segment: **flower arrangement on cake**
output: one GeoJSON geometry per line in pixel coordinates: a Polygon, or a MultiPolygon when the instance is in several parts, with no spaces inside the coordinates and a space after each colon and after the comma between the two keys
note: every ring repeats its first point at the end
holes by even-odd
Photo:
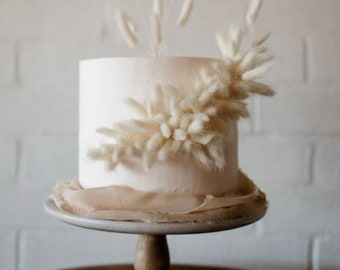
{"type": "MultiPolygon", "coordinates": [[[[268,86],[254,81],[268,71],[267,61],[271,59],[265,55],[266,49],[263,44],[269,36],[268,34],[256,41],[247,51],[241,52],[243,34],[248,30],[240,27],[231,27],[228,40],[221,32],[217,34],[217,42],[226,62],[215,62],[211,75],[204,67],[200,71],[199,77],[192,85],[192,94],[188,96],[183,96],[181,89],[168,85],[155,85],[145,105],[132,98],[126,99],[125,103],[136,116],[130,120],[114,123],[113,128],[102,127],[98,128],[97,132],[112,139],[113,143],[106,143],[97,148],[89,150],[89,157],[94,160],[103,160],[109,169],[114,169],[123,157],[138,153],[142,154],[145,167],[149,169],[155,159],[164,162],[176,155],[187,155],[192,158],[208,169],[221,169],[226,164],[222,147],[224,134],[229,130],[225,120],[227,118],[237,119],[241,117],[248,117],[249,113],[246,105],[243,101],[251,94],[270,96],[275,93],[268,86]]],[[[162,0],[154,0],[154,9],[150,17],[151,25],[151,45],[149,49],[156,57],[161,55],[162,50],[161,19],[162,13],[162,0]]],[[[118,26],[127,43],[131,46],[138,46],[137,27],[126,13],[118,10],[117,15],[118,26]]],[[[185,0],[179,17],[177,25],[183,27],[187,21],[193,6],[193,0],[185,0]]],[[[258,0],[253,2],[246,17],[247,27],[251,26],[256,19],[261,2],[258,0]]]]}

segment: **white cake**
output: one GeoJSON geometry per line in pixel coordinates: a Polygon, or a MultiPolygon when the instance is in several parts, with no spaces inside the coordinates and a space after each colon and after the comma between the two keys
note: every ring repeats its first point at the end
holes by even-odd
{"type": "MultiPolygon", "coordinates": [[[[116,19],[118,28],[128,45],[144,47],[156,57],[149,58],[107,58],[82,61],[80,65],[79,158],[79,178],[58,184],[52,197],[56,205],[62,210],[85,217],[114,220],[134,220],[152,222],[170,222],[223,220],[251,216],[260,218],[266,211],[266,197],[248,177],[243,174],[238,166],[238,146],[237,119],[250,116],[245,101],[252,94],[271,96],[275,91],[256,80],[267,72],[269,58],[265,44],[269,34],[254,40],[248,47],[244,47],[244,37],[255,22],[262,1],[253,0],[249,8],[244,26],[231,26],[228,36],[221,32],[216,35],[218,46],[222,54],[222,59],[178,57],[162,57],[166,51],[162,33],[162,11],[160,5],[155,5],[151,15],[151,41],[150,46],[140,43],[137,27],[127,13],[117,10],[116,19]]],[[[192,1],[186,1],[179,17],[178,25],[183,26],[189,17],[192,7],[192,1]]]]}
{"type": "Polygon", "coordinates": [[[237,124],[235,120],[225,119],[228,125],[228,131],[225,135],[224,145],[223,145],[226,162],[223,168],[208,170],[193,160],[184,155],[180,155],[165,162],[155,162],[150,169],[144,169],[141,157],[137,155],[127,158],[112,170],[108,170],[102,162],[93,161],[86,156],[90,147],[97,146],[99,142],[105,143],[105,138],[95,131],[100,127],[112,127],[113,123],[130,118],[132,114],[123,101],[132,96],[143,105],[152,94],[155,84],[168,85],[181,89],[183,96],[192,95],[193,85],[199,78],[202,68],[209,70],[220,60],[199,58],[108,58],[83,61],[80,65],[80,99],[79,160],[79,183],[84,188],[103,187],[113,185],[120,185],[143,191],[170,192],[184,192],[197,195],[207,195],[220,196],[231,192],[237,188],[238,170],[237,143],[237,124]]]}
{"type": "Polygon", "coordinates": [[[174,222],[228,218],[251,215],[260,216],[264,214],[266,207],[265,195],[238,169],[238,153],[237,118],[248,116],[247,106],[243,101],[248,95],[246,91],[257,91],[261,94],[272,94],[271,90],[263,85],[251,81],[249,85],[236,79],[223,61],[215,59],[185,58],[110,58],[86,60],[80,63],[79,179],[59,184],[55,189],[54,201],[63,210],[86,217],[116,220],[139,220],[151,222],[174,222]]]}

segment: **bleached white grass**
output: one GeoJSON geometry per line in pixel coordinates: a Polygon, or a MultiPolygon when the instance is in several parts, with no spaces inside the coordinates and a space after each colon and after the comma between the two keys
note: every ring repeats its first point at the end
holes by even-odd
{"type": "MultiPolygon", "coordinates": [[[[134,47],[138,46],[148,51],[153,56],[157,57],[165,55],[166,51],[166,47],[164,43],[164,33],[163,24],[166,23],[169,12],[169,9],[164,19],[164,4],[163,0],[153,0],[153,6],[152,11],[150,15],[150,31],[149,42],[145,42],[145,39],[138,35],[138,26],[132,20],[127,13],[118,8],[117,8],[115,13],[117,26],[121,34],[126,42],[130,47],[134,47]]],[[[177,22],[177,26],[181,27],[185,26],[189,18],[193,8],[193,0],[184,0],[184,2],[177,22]]],[[[170,6],[172,5],[173,1],[171,1],[170,6]]]]}
{"type": "Polygon", "coordinates": [[[165,139],[169,139],[170,138],[172,133],[170,128],[167,123],[163,123],[160,125],[160,129],[162,134],[165,139]]]}
{"type": "MultiPolygon", "coordinates": [[[[252,0],[245,18],[245,27],[231,26],[229,30],[229,35],[226,37],[223,32],[218,32],[216,36],[217,44],[226,63],[230,75],[234,80],[230,87],[230,91],[234,99],[244,99],[248,97],[250,92],[263,95],[272,95],[274,92],[268,87],[262,84],[257,83],[254,81],[267,73],[269,69],[269,65],[268,63],[271,59],[271,57],[267,55],[267,49],[265,45],[266,42],[270,36],[270,32],[254,40],[247,50],[245,47],[244,40],[245,34],[249,33],[249,29],[255,22],[259,14],[260,9],[263,2],[262,0],[252,0]]],[[[202,95],[202,101],[206,101],[202,95]]]]}
{"type": "Polygon", "coordinates": [[[230,54],[228,52],[228,44],[226,39],[223,33],[222,32],[218,32],[216,35],[217,44],[224,58],[228,57],[230,54]]]}
{"type": "Polygon", "coordinates": [[[182,27],[185,26],[190,16],[193,6],[193,0],[185,0],[182,7],[179,17],[177,21],[177,25],[178,27],[182,27]]]}
{"type": "Polygon", "coordinates": [[[128,19],[128,15],[123,11],[119,9],[117,9],[116,12],[116,18],[118,27],[122,35],[129,46],[134,47],[138,44],[137,38],[135,34],[131,28],[130,28],[133,24],[132,25],[131,20],[128,19]]]}
{"type": "Polygon", "coordinates": [[[156,13],[152,13],[150,17],[151,27],[151,36],[154,44],[157,48],[161,45],[162,39],[161,27],[160,18],[156,13]]]}
{"type": "Polygon", "coordinates": [[[154,12],[157,16],[158,15],[159,18],[161,18],[163,14],[163,0],[154,0],[153,3],[153,14],[154,12]]]}
{"type": "Polygon", "coordinates": [[[271,34],[272,33],[268,32],[266,34],[255,40],[254,39],[253,46],[254,47],[258,47],[265,43],[269,38],[271,34]]]}
{"type": "Polygon", "coordinates": [[[145,117],[147,116],[147,112],[143,105],[138,102],[135,99],[129,98],[125,100],[125,104],[137,115],[142,115],[140,116],[145,117]]]}
{"type": "Polygon", "coordinates": [[[246,81],[249,81],[260,78],[261,77],[268,72],[269,68],[269,66],[267,65],[264,65],[257,67],[242,74],[242,79],[246,81]]]}
{"type": "Polygon", "coordinates": [[[246,18],[247,25],[252,25],[256,20],[258,16],[263,0],[252,0],[251,4],[250,5],[249,9],[247,13],[246,18]]]}

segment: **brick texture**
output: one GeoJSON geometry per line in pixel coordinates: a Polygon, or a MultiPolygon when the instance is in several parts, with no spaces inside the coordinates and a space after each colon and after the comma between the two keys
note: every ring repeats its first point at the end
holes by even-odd
{"type": "Polygon", "coordinates": [[[16,89],[10,89],[0,92],[0,130],[4,133],[11,131],[15,133],[36,132],[48,131],[52,132],[64,132],[77,131],[78,121],[78,97],[77,90],[67,86],[65,87],[54,87],[50,89],[35,90],[34,88],[16,89]]]}
{"type": "Polygon", "coordinates": [[[98,37],[101,33],[102,24],[101,13],[101,6],[95,2],[90,0],[52,0],[47,2],[36,0],[30,2],[19,0],[3,0],[0,4],[0,36],[5,36],[27,38],[47,36],[52,37],[67,37],[71,38],[78,36],[98,37]]]}
{"type": "Polygon", "coordinates": [[[57,269],[75,266],[99,264],[109,264],[114,262],[123,263],[132,262],[135,238],[134,236],[121,234],[116,234],[104,232],[94,232],[81,229],[70,229],[68,230],[42,230],[38,231],[34,230],[28,230],[23,232],[22,237],[22,243],[21,248],[22,258],[20,270],[29,270],[33,269],[38,270],[53,269],[57,269]]]}
{"type": "Polygon", "coordinates": [[[5,229],[0,226],[0,240],[1,238],[0,245],[0,269],[13,270],[17,269],[16,268],[16,236],[15,231],[11,230],[5,229]]]}
{"type": "Polygon", "coordinates": [[[314,176],[314,182],[321,187],[328,189],[337,190],[340,186],[340,177],[339,179],[340,171],[340,138],[325,138],[317,141],[315,153],[314,176]]]}
{"type": "Polygon", "coordinates": [[[340,113],[339,99],[340,101],[340,92],[337,85],[332,86],[319,84],[311,87],[304,86],[300,88],[293,85],[281,86],[278,89],[278,94],[271,100],[263,99],[262,116],[262,125],[263,131],[282,134],[287,133],[293,133],[306,135],[315,134],[330,134],[339,133],[340,129],[340,121],[337,120],[340,113]],[[278,116],[273,118],[273,115],[278,116]]]}
{"type": "Polygon", "coordinates": [[[20,182],[27,186],[46,187],[46,188],[53,187],[57,181],[63,181],[68,180],[73,177],[77,177],[77,167],[78,157],[77,136],[61,136],[37,137],[33,137],[23,140],[22,145],[21,167],[20,182]],[[63,167],[63,171],[59,169],[63,167]]]}
{"type": "Polygon", "coordinates": [[[0,184],[8,183],[8,182],[12,181],[15,176],[16,176],[17,162],[17,144],[16,140],[12,139],[13,138],[0,137],[0,150],[1,148],[0,155],[0,184]]]}
{"type": "Polygon", "coordinates": [[[0,83],[11,83],[15,81],[15,66],[16,62],[15,49],[15,42],[8,41],[0,39],[0,63],[6,63],[6,65],[2,66],[1,65],[0,79],[0,83]]]}
{"type": "Polygon", "coordinates": [[[323,269],[327,270],[334,269],[340,269],[340,259],[338,254],[340,253],[340,235],[339,235],[335,237],[329,237],[331,236],[321,238],[316,242],[317,246],[316,248],[317,252],[317,258],[315,268],[318,269],[323,269]]]}
{"type": "Polygon", "coordinates": [[[280,33],[273,33],[268,41],[269,53],[274,56],[271,66],[272,70],[266,76],[266,81],[271,85],[275,86],[279,83],[292,83],[299,84],[303,82],[305,78],[304,53],[304,42],[302,38],[296,35],[291,35],[280,33]]]}
{"type": "Polygon", "coordinates": [[[40,189],[40,191],[37,186],[32,186],[28,188],[12,184],[1,187],[0,192],[1,199],[0,210],[1,219],[0,220],[0,226],[9,227],[18,229],[26,227],[40,228],[45,227],[65,227],[66,225],[53,219],[46,214],[43,208],[43,203],[52,191],[53,186],[45,190],[40,189]]]}
{"type": "Polygon", "coordinates": [[[78,77],[79,61],[83,59],[97,58],[111,56],[128,56],[131,51],[125,44],[115,44],[112,40],[102,41],[82,40],[84,39],[71,41],[62,39],[60,40],[39,40],[22,42],[20,45],[21,60],[19,66],[19,73],[20,79],[23,83],[34,86],[59,85],[71,84],[73,88],[77,88],[78,82],[78,77]]]}
{"type": "Polygon", "coordinates": [[[250,232],[244,232],[235,232],[231,231],[219,233],[203,235],[185,236],[175,236],[169,239],[169,244],[172,249],[172,257],[174,262],[185,263],[189,263],[197,265],[217,265],[227,267],[234,267],[238,269],[307,269],[308,253],[308,238],[299,236],[270,235],[258,236],[250,232]],[[214,254],[208,257],[207,253],[214,254]]]}
{"type": "Polygon", "coordinates": [[[265,190],[267,194],[269,202],[269,208],[268,213],[264,221],[264,230],[272,232],[281,232],[288,233],[293,231],[297,233],[314,235],[324,233],[336,233],[340,232],[340,229],[338,225],[339,211],[338,206],[340,202],[340,196],[338,190],[330,191],[324,191],[318,188],[296,188],[298,187],[275,189],[271,189],[267,187],[265,190]]]}
{"type": "Polygon", "coordinates": [[[340,43],[340,36],[335,34],[335,37],[325,37],[321,42],[319,37],[311,37],[308,41],[310,44],[310,58],[311,60],[309,64],[310,76],[312,81],[328,81],[332,80],[337,77],[337,71],[340,67],[340,58],[338,50],[340,43]],[[327,44],[327,50],[322,51],[324,44],[327,44]]]}
{"type": "Polygon", "coordinates": [[[309,180],[309,166],[311,151],[310,143],[307,140],[272,137],[262,136],[248,136],[246,137],[241,137],[239,144],[239,161],[241,169],[255,180],[255,182],[261,186],[265,187],[269,185],[272,186],[300,185],[301,186],[307,184],[309,180]]]}
{"type": "Polygon", "coordinates": [[[267,1],[263,7],[262,14],[258,22],[258,29],[266,29],[270,28],[273,33],[284,33],[295,34],[299,36],[303,35],[310,36],[316,36],[320,38],[336,35],[339,22],[336,15],[339,8],[339,4],[337,0],[326,0],[322,1],[316,0],[311,1],[309,0],[301,0],[297,1],[293,0],[287,0],[283,1],[279,0],[280,1],[267,1]],[[316,17],[322,14],[327,14],[323,20],[316,20],[316,17]]]}

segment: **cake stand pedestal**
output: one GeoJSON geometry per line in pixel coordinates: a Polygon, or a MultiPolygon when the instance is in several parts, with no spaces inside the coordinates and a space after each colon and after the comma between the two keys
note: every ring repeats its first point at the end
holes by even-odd
{"type": "Polygon", "coordinates": [[[129,221],[119,221],[103,220],[81,217],[70,214],[59,209],[52,200],[47,200],[44,204],[45,209],[48,214],[55,218],[72,225],[89,229],[112,232],[122,233],[137,234],[137,242],[135,250],[134,267],[135,270],[170,270],[170,260],[169,251],[166,238],[166,235],[204,233],[222,231],[237,228],[256,222],[264,216],[265,211],[256,215],[224,220],[216,220],[200,222],[196,221],[179,223],[152,223],[129,221]]]}

